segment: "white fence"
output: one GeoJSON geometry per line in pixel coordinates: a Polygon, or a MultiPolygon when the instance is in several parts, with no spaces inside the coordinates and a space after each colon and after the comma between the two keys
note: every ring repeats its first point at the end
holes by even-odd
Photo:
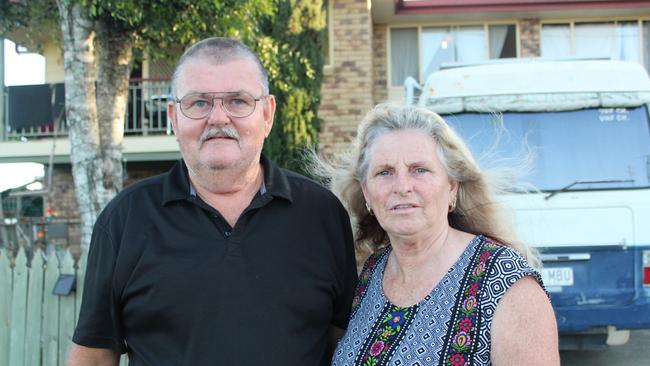
{"type": "MultiPolygon", "coordinates": [[[[81,301],[87,255],[83,254],[77,266],[68,250],[60,261],[54,252],[46,256],[39,250],[35,251],[30,264],[22,248],[13,259],[6,250],[0,250],[0,365],[17,366],[60,366],[65,365],[81,301]],[[67,296],[54,295],[53,290],[60,274],[76,274],[76,291],[67,296]]],[[[123,356],[121,365],[126,365],[126,357],[123,356]]]]}

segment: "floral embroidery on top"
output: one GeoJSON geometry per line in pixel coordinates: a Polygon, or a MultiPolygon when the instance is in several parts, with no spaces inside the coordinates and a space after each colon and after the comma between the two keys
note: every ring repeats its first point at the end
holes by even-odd
{"type": "Polygon", "coordinates": [[[351,313],[353,315],[364,296],[368,287],[370,279],[372,278],[372,275],[377,264],[386,252],[385,248],[371,255],[366,261],[359,277],[358,282],[353,299],[352,304],[352,308],[351,313]]]}
{"type": "Polygon", "coordinates": [[[361,352],[355,363],[356,365],[371,366],[376,366],[384,364],[388,361],[393,350],[392,346],[398,344],[401,337],[417,312],[417,304],[410,307],[401,307],[391,304],[387,304],[381,314],[381,321],[377,323],[370,336],[366,340],[361,352]]]}
{"type": "Polygon", "coordinates": [[[501,247],[486,237],[484,243],[478,250],[478,258],[474,260],[472,265],[468,268],[468,272],[463,289],[459,294],[454,312],[452,326],[448,335],[450,340],[445,350],[445,354],[441,361],[444,366],[466,366],[470,365],[472,354],[472,350],[476,344],[476,340],[478,336],[479,305],[478,301],[483,282],[485,278],[488,266],[488,262],[501,247]]]}

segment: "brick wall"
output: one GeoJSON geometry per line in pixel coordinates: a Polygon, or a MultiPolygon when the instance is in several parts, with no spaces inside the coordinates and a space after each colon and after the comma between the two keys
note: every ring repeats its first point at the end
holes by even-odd
{"type": "Polygon", "coordinates": [[[375,104],[387,101],[388,97],[387,78],[388,74],[387,55],[387,31],[388,29],[386,25],[373,25],[373,44],[372,48],[373,52],[373,99],[375,104]]]}
{"type": "MultiPolygon", "coordinates": [[[[52,183],[53,197],[49,205],[53,209],[56,222],[63,222],[68,224],[68,239],[73,254],[78,254],[80,242],[79,219],[79,215],[74,188],[73,178],[70,164],[60,164],[55,166],[52,177],[52,183]]],[[[176,162],[174,161],[152,161],[150,162],[136,162],[128,163],[127,167],[127,175],[124,185],[125,187],[139,180],[165,172],[176,162]]]]}
{"type": "Polygon", "coordinates": [[[68,244],[75,255],[79,255],[80,233],[80,224],[78,208],[76,201],[73,178],[70,164],[59,164],[54,166],[52,177],[52,197],[49,202],[49,206],[53,211],[54,219],[53,221],[67,224],[68,236],[68,244]]]}
{"type": "Polygon", "coordinates": [[[319,111],[319,116],[322,120],[319,136],[321,151],[326,154],[348,148],[356,133],[357,125],[361,119],[373,105],[373,71],[372,30],[371,17],[368,0],[332,0],[331,15],[332,28],[331,37],[332,47],[331,64],[325,68],[321,103],[319,111]]]}
{"type": "Polygon", "coordinates": [[[48,206],[53,209],[55,217],[68,218],[73,218],[78,219],[79,215],[75,194],[74,185],[70,164],[59,164],[54,166],[52,177],[52,189],[53,197],[48,206]]]}
{"type": "Polygon", "coordinates": [[[520,33],[520,57],[539,57],[541,54],[541,45],[540,41],[541,33],[541,24],[539,19],[523,19],[519,21],[520,33]]]}

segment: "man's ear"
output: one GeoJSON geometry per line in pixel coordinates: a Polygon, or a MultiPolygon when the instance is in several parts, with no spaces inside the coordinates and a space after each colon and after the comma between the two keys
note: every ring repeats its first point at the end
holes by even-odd
{"type": "Polygon", "coordinates": [[[178,136],[177,123],[176,107],[176,103],[171,101],[167,103],[167,115],[172,124],[173,131],[176,136],[178,136]]]}
{"type": "Polygon", "coordinates": [[[273,95],[268,95],[265,102],[263,104],[263,115],[265,127],[265,137],[268,137],[272,128],[274,120],[274,116],[276,109],[276,103],[275,99],[273,95]]]}

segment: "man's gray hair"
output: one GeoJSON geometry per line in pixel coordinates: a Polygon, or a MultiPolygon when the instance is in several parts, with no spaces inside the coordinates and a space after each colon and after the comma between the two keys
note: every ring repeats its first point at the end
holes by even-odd
{"type": "Polygon", "coordinates": [[[261,61],[257,55],[240,40],[222,37],[211,37],[203,40],[193,45],[184,52],[177,63],[171,81],[171,92],[173,100],[177,98],[177,84],[182,73],[184,64],[191,60],[201,58],[210,62],[217,66],[238,59],[246,59],[255,63],[258,68],[259,73],[258,78],[263,90],[263,95],[269,95],[268,74],[261,61]]]}

